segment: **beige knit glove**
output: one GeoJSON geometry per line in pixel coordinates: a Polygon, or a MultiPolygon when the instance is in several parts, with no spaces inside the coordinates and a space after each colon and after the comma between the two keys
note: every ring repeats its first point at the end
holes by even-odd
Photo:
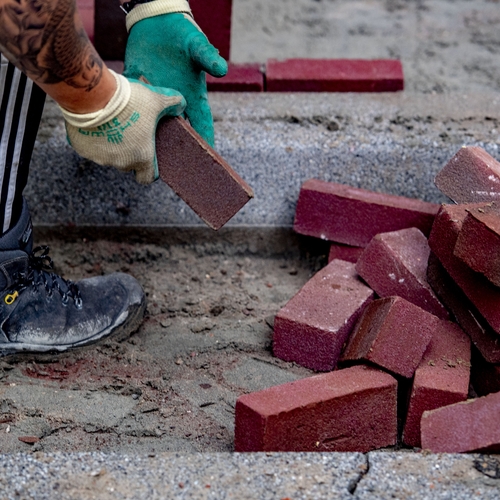
{"type": "Polygon", "coordinates": [[[155,134],[158,121],[165,116],[179,116],[187,105],[181,94],[174,90],[151,86],[135,80],[130,80],[113,72],[117,82],[117,90],[105,108],[96,112],[84,114],[75,114],[61,108],[65,119],[68,141],[78,154],[99,164],[107,166],[113,166],[122,171],[135,171],[137,182],[148,184],[159,178],[155,145],[155,134]]]}

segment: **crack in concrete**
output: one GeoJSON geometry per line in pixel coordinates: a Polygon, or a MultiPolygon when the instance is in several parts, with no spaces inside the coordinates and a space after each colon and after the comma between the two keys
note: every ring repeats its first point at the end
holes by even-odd
{"type": "Polygon", "coordinates": [[[364,464],[359,467],[360,471],[357,477],[349,482],[348,486],[348,490],[351,495],[354,495],[360,483],[364,477],[368,474],[370,468],[369,453],[364,454],[366,460],[365,464],[364,464]]]}

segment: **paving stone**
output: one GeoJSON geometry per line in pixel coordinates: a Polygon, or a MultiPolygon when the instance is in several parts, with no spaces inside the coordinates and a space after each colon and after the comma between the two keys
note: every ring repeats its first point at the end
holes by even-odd
{"type": "Polygon", "coordinates": [[[485,275],[494,285],[500,286],[500,207],[497,202],[492,202],[482,207],[472,207],[468,209],[468,213],[463,222],[454,250],[454,255],[466,263],[471,269],[485,275]]]}
{"type": "Polygon", "coordinates": [[[466,400],[468,395],[469,387],[471,360],[471,343],[469,338],[457,324],[447,321],[436,322],[431,341],[415,373],[403,433],[403,441],[407,446],[420,447],[420,422],[423,412],[466,400]]]}
{"type": "Polygon", "coordinates": [[[500,392],[481,397],[423,413],[421,424],[421,436],[422,448],[437,453],[451,453],[472,452],[495,453],[500,451],[500,427],[498,423],[498,416],[500,412],[500,392]]]}
{"type": "Polygon", "coordinates": [[[239,397],[236,404],[235,451],[366,451],[395,444],[397,437],[397,381],[386,373],[363,365],[303,379],[239,397]]]}
{"type": "Polygon", "coordinates": [[[160,178],[167,184],[212,228],[216,230],[220,228],[242,208],[253,196],[252,189],[194,130],[184,119],[179,118],[161,120],[157,126],[156,135],[156,150],[160,178]]]}
{"type": "Polygon", "coordinates": [[[264,89],[264,75],[259,64],[239,64],[229,63],[227,74],[221,78],[215,78],[208,74],[206,77],[208,91],[229,92],[262,92],[264,89]]]}
{"type": "Polygon", "coordinates": [[[483,499],[492,500],[498,498],[498,480],[488,476],[480,471],[483,463],[487,464],[490,459],[494,468],[499,459],[487,457],[483,460],[476,455],[409,453],[401,451],[397,452],[372,452],[368,453],[369,472],[361,478],[353,495],[353,499],[366,500],[386,500],[390,498],[400,499],[405,498],[416,498],[420,500],[453,499],[468,500],[475,497],[483,499]]]}
{"type": "Polygon", "coordinates": [[[403,68],[400,61],[396,60],[325,59],[289,59],[282,61],[271,59],[266,63],[266,85],[268,91],[303,92],[390,92],[403,90],[404,86],[403,68]]]}
{"type": "Polygon", "coordinates": [[[341,357],[341,362],[368,361],[399,375],[408,378],[412,377],[423,356],[425,351],[431,340],[433,332],[441,320],[435,316],[429,313],[400,297],[389,297],[376,300],[369,304],[348,340],[347,345],[341,357]]]}
{"type": "Polygon", "coordinates": [[[457,203],[470,203],[495,201],[500,199],[500,163],[480,147],[474,146],[463,146],[436,176],[435,183],[440,191],[457,203]]]}
{"type": "Polygon", "coordinates": [[[311,369],[321,371],[332,370],[336,365],[343,346],[355,323],[373,297],[373,291],[359,280],[352,263],[338,260],[334,260],[316,274],[276,315],[274,323],[273,349],[274,355],[287,361],[292,361],[311,369]]]}
{"type": "Polygon", "coordinates": [[[373,237],[379,233],[394,231],[410,227],[418,227],[425,235],[429,234],[435,215],[439,209],[439,205],[393,195],[377,193],[340,184],[311,179],[302,184],[298,200],[294,224],[294,230],[298,233],[348,245],[366,247],[373,237]]]}
{"type": "Polygon", "coordinates": [[[470,337],[475,346],[490,363],[500,363],[500,337],[484,319],[471,302],[446,271],[435,255],[431,252],[428,265],[428,282],[442,301],[450,311],[463,329],[470,337]]]}
{"type": "Polygon", "coordinates": [[[449,319],[448,312],[436,296],[427,282],[427,266],[430,250],[426,238],[421,231],[415,227],[392,232],[379,234],[374,237],[361,255],[356,264],[356,271],[380,297],[399,296],[435,315],[443,319],[449,319]]]}
{"type": "Polygon", "coordinates": [[[127,454],[88,453],[48,453],[0,455],[0,489],[6,498],[36,498],[40,500],[52,500],[56,498],[73,498],[78,499],[97,496],[113,499],[149,500],[159,498],[176,498],[218,500],[249,499],[271,500],[289,498],[304,500],[308,498],[327,498],[333,495],[340,500],[347,500],[353,497],[349,491],[366,469],[366,458],[360,453],[279,453],[260,454],[218,453],[160,453],[138,454],[131,449],[127,454]]]}
{"type": "Polygon", "coordinates": [[[335,259],[344,260],[352,263],[356,263],[364,249],[360,247],[345,245],[338,243],[331,243],[329,252],[328,263],[335,259]]]}
{"type": "Polygon", "coordinates": [[[430,247],[450,276],[462,290],[495,332],[500,333],[500,288],[493,285],[487,278],[471,269],[453,254],[456,242],[468,210],[478,205],[461,204],[459,205],[442,205],[434,223],[429,238],[430,247]]]}

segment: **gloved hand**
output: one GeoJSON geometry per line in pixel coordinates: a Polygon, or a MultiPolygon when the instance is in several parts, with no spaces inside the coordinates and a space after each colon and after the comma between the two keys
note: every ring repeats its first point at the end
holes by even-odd
{"type": "Polygon", "coordinates": [[[183,111],[186,104],[181,94],[174,90],[150,86],[138,81],[130,80],[114,73],[117,83],[117,90],[105,108],[99,111],[85,114],[75,114],[61,108],[65,119],[68,140],[72,147],[82,156],[102,165],[113,166],[123,171],[134,170],[138,182],[145,184],[151,183],[159,177],[155,146],[155,134],[158,121],[164,116],[179,116],[183,111]]]}
{"type": "Polygon", "coordinates": [[[213,120],[208,100],[205,75],[204,71],[215,77],[224,76],[227,72],[227,63],[218,53],[217,49],[210,44],[191,16],[188,2],[184,0],[155,0],[148,3],[138,5],[131,10],[126,19],[129,36],[126,49],[124,75],[130,78],[138,79],[142,76],[153,85],[176,89],[184,96],[187,102],[185,114],[194,129],[212,146],[214,142],[213,120]]]}

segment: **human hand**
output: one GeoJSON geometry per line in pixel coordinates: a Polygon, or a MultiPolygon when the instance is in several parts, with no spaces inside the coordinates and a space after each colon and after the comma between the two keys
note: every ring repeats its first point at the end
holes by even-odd
{"type": "Polygon", "coordinates": [[[206,88],[205,72],[216,77],[224,76],[227,72],[227,63],[218,53],[217,49],[210,43],[191,17],[188,3],[184,0],[156,0],[134,7],[127,17],[127,26],[129,34],[126,50],[124,76],[137,79],[142,77],[152,84],[177,90],[185,97],[187,104],[184,112],[192,127],[213,147],[214,141],[213,121],[206,88]],[[172,3],[181,5],[176,8],[185,10],[167,13],[172,3]],[[159,16],[153,12],[160,12],[159,16]]]}
{"type": "Polygon", "coordinates": [[[158,121],[164,116],[177,116],[183,113],[186,103],[181,94],[174,90],[151,86],[113,73],[117,82],[117,90],[104,109],[92,113],[78,114],[62,109],[65,118],[68,141],[78,154],[102,165],[113,166],[122,171],[134,170],[138,183],[149,184],[159,177],[155,146],[155,134],[158,121]]]}

